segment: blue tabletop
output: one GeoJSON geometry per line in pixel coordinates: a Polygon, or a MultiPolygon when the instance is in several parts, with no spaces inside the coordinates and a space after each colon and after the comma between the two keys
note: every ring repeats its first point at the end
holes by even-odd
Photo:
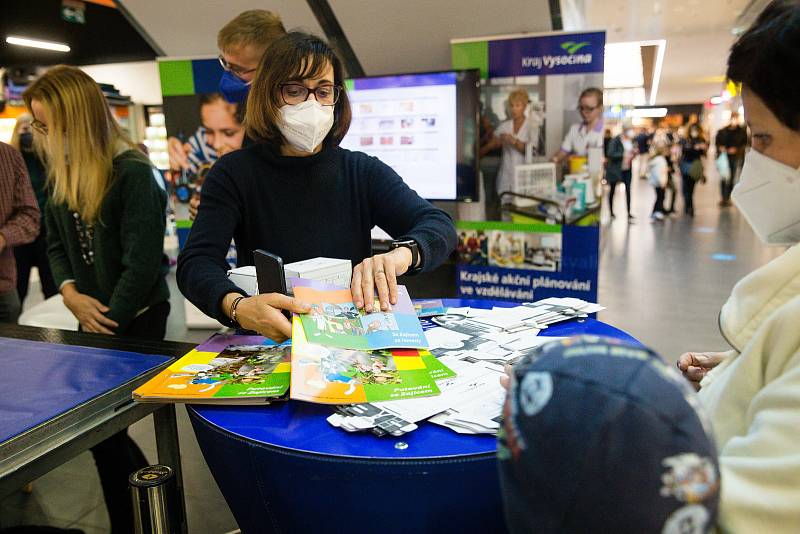
{"type": "Polygon", "coordinates": [[[166,356],[149,355],[113,350],[54,344],[17,339],[0,338],[0,434],[0,444],[104,393],[120,386],[172,359],[166,356]]]}
{"type": "MultiPolygon", "coordinates": [[[[441,426],[426,422],[419,423],[419,429],[401,437],[378,437],[368,432],[350,433],[329,424],[325,419],[333,413],[333,407],[299,401],[290,401],[266,406],[189,406],[201,419],[227,433],[268,446],[321,455],[342,456],[356,458],[415,459],[494,454],[496,447],[495,437],[487,435],[463,435],[441,426]],[[400,442],[408,446],[395,446],[400,442]]],[[[633,337],[618,329],[594,319],[568,321],[553,325],[541,332],[540,336],[571,336],[583,334],[601,335],[638,343],[633,337]]],[[[470,306],[475,308],[510,307],[520,305],[513,302],[458,299],[444,299],[445,306],[454,307],[470,306]]]]}

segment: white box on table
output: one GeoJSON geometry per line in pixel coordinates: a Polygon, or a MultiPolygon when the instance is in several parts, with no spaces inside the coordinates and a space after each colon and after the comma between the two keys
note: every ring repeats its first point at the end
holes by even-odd
{"type": "MultiPolygon", "coordinates": [[[[343,287],[349,287],[352,273],[352,266],[350,260],[318,257],[312,259],[295,262],[284,265],[287,290],[289,294],[293,294],[290,279],[295,278],[311,279],[343,287]]],[[[258,295],[257,279],[255,266],[245,266],[229,270],[227,275],[231,281],[249,295],[258,295]]]]}

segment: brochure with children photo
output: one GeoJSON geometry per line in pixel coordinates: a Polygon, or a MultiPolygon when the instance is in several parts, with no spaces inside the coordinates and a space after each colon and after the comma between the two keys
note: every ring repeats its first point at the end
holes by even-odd
{"type": "Polygon", "coordinates": [[[357,309],[353,302],[350,290],[312,280],[292,278],[294,297],[311,305],[311,312],[299,315],[305,333],[310,343],[356,350],[372,350],[392,348],[428,348],[428,343],[406,289],[403,285],[398,286],[398,301],[388,312],[381,312],[376,300],[375,308],[376,312],[368,313],[362,309],[357,309]]]}
{"type": "Polygon", "coordinates": [[[156,376],[133,392],[133,399],[140,402],[178,402],[204,404],[262,404],[284,399],[290,386],[291,344],[276,345],[262,336],[221,335],[217,334],[178,360],[156,376]]]}
{"type": "Polygon", "coordinates": [[[440,394],[435,381],[443,377],[453,376],[453,372],[427,351],[409,350],[382,350],[366,351],[319,345],[308,341],[300,318],[296,315],[293,322],[292,351],[292,369],[290,397],[297,400],[327,404],[352,404],[413,398],[440,394]]]}

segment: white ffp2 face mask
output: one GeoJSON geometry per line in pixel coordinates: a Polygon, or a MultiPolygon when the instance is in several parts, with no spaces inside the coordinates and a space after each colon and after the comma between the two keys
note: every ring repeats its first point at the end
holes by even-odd
{"type": "Polygon", "coordinates": [[[791,245],[800,242],[800,169],[795,169],[751,149],[746,155],[739,182],[733,190],[731,196],[734,203],[744,216],[762,242],[769,245],[791,245]]]}
{"type": "Polygon", "coordinates": [[[310,99],[299,104],[293,105],[285,105],[280,108],[281,120],[279,128],[283,136],[290,145],[301,151],[311,153],[324,139],[332,127],[334,120],[333,110],[334,106],[323,106],[315,100],[310,99]]]}

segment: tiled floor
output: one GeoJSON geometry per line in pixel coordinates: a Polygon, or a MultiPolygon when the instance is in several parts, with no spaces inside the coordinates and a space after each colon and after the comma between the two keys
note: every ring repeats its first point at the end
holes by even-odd
{"type": "MultiPolygon", "coordinates": [[[[629,332],[673,362],[682,351],[722,349],[725,345],[717,330],[717,314],[735,282],[743,275],[775,257],[782,250],[762,247],[735,208],[717,208],[718,184],[712,181],[696,190],[696,217],[674,216],[663,222],[650,223],[649,216],[654,193],[644,180],[633,183],[635,223],[629,225],[623,216],[603,223],[599,299],[609,309],[599,315],[601,319],[629,332]]],[[[16,493],[0,502],[0,526],[23,524],[42,524],[79,527],[89,534],[108,531],[108,523],[96,472],[90,454],[84,454],[34,482],[32,494],[16,493]]],[[[208,470],[199,450],[184,409],[179,407],[179,426],[190,531],[201,533],[224,533],[238,528],[208,470]]],[[[173,283],[173,309],[168,328],[168,339],[200,342],[209,335],[209,331],[187,331],[184,326],[182,306],[173,283]]],[[[152,461],[156,460],[151,418],[132,426],[130,432],[152,461]]],[[[616,213],[624,214],[624,195],[617,194],[616,213]]]]}

